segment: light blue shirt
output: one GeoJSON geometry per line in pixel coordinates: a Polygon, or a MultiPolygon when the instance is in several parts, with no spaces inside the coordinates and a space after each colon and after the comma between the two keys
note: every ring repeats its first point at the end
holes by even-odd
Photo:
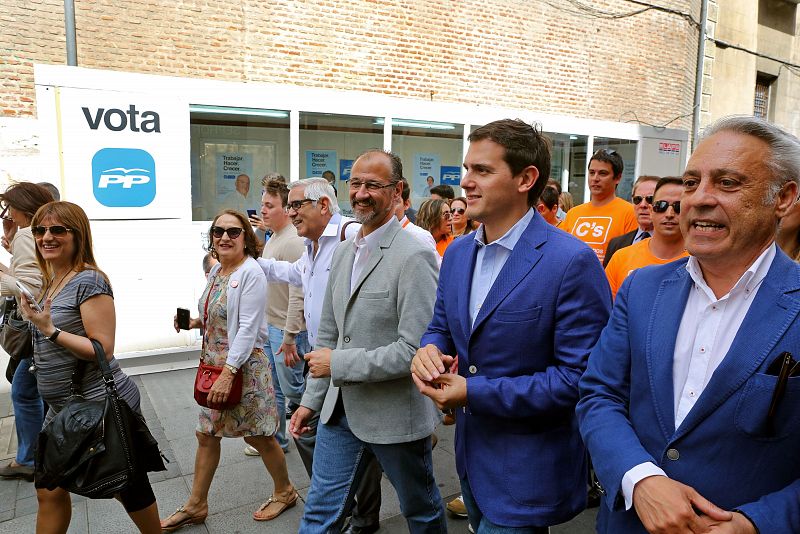
{"type": "Polygon", "coordinates": [[[485,232],[482,224],[476,232],[474,239],[478,247],[476,262],[472,277],[470,296],[470,311],[471,325],[476,319],[488,293],[511,253],[534,216],[534,211],[532,208],[500,238],[489,244],[485,244],[485,232]]]}

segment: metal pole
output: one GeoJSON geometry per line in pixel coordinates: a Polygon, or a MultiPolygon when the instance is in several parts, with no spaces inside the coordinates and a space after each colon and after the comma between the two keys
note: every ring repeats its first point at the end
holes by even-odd
{"type": "Polygon", "coordinates": [[[67,60],[67,65],[72,66],[77,66],[77,47],[76,42],[75,19],[74,0],[64,0],[65,27],[67,60]]]}
{"type": "Polygon", "coordinates": [[[696,148],[699,128],[702,98],[703,67],[705,52],[705,46],[707,22],[708,0],[701,0],[700,28],[697,58],[695,88],[692,129],[692,149],[696,148]]]}

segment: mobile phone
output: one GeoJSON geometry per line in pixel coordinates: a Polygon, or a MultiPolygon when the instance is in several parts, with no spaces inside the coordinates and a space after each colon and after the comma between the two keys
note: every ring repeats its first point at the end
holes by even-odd
{"type": "Polygon", "coordinates": [[[257,212],[256,211],[255,209],[247,209],[246,212],[247,210],[248,217],[256,217],[257,212]]]}
{"type": "Polygon", "coordinates": [[[31,303],[33,309],[37,312],[42,312],[42,308],[38,304],[33,296],[27,288],[20,282],[16,280],[16,284],[21,294],[25,295],[25,296],[31,303]]]}
{"type": "Polygon", "coordinates": [[[188,309],[177,307],[177,322],[179,329],[186,330],[190,330],[190,313],[188,309]]]}

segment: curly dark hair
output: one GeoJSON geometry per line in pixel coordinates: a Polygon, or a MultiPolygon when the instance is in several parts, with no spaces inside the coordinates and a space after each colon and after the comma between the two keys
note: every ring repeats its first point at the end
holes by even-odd
{"type": "MultiPolygon", "coordinates": [[[[230,209],[226,209],[218,213],[212,222],[212,227],[216,225],[217,220],[224,215],[230,215],[236,218],[240,223],[244,231],[244,251],[246,256],[250,256],[256,259],[260,257],[263,247],[256,236],[247,217],[238,211],[230,209]]],[[[208,250],[215,259],[218,259],[218,255],[213,245],[213,236],[209,228],[208,245],[208,250]]]]}

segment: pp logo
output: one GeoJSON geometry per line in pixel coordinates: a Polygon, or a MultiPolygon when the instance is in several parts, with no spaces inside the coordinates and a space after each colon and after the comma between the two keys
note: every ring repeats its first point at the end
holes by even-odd
{"type": "Polygon", "coordinates": [[[148,205],[154,200],[156,193],[156,184],[155,161],[149,153],[141,149],[119,148],[103,148],[96,153],[92,160],[93,193],[98,202],[108,207],[140,207],[148,205]]]}
{"type": "Polygon", "coordinates": [[[576,222],[573,230],[573,234],[588,244],[602,244],[606,242],[612,221],[611,217],[579,217],[576,222]]]}

